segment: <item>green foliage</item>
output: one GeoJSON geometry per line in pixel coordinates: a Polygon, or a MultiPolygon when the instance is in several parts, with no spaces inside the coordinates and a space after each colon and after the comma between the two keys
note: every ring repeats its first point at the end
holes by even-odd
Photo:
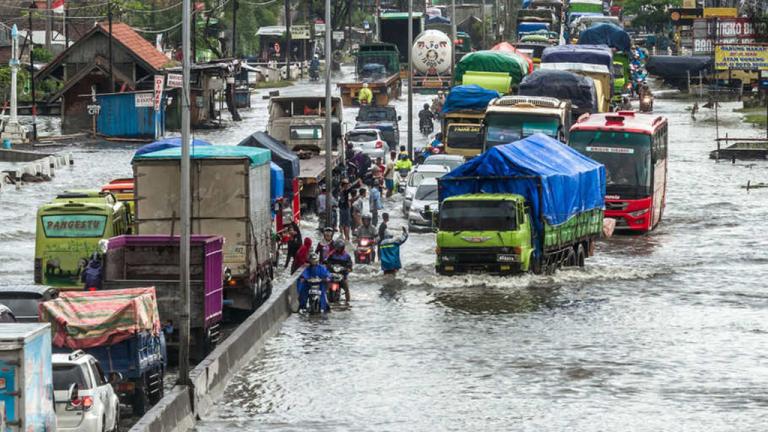
{"type": "Polygon", "coordinates": [[[33,50],[33,56],[35,60],[35,63],[46,63],[50,62],[53,58],[53,54],[49,51],[43,47],[35,47],[33,50]]]}
{"type": "Polygon", "coordinates": [[[670,17],[667,8],[672,7],[680,7],[682,4],[682,0],[627,0],[622,3],[624,14],[629,15],[636,15],[636,17],[632,22],[633,27],[638,28],[644,28],[648,31],[656,32],[665,30],[670,22],[670,17]]]}

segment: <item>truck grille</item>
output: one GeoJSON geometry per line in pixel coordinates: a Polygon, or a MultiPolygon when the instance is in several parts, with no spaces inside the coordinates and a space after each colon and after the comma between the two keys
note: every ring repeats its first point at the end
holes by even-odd
{"type": "Polygon", "coordinates": [[[514,106],[518,104],[530,104],[537,107],[550,108],[559,108],[561,101],[557,99],[549,97],[537,97],[515,96],[504,96],[493,101],[493,105],[500,106],[514,106]]]}
{"type": "Polygon", "coordinates": [[[503,251],[502,248],[442,248],[440,253],[444,256],[454,257],[452,260],[443,262],[447,263],[451,262],[469,264],[496,263],[498,254],[508,254],[512,252],[503,251]]]}
{"type": "Polygon", "coordinates": [[[610,202],[606,201],[605,206],[606,204],[606,210],[617,211],[622,211],[626,209],[628,204],[627,202],[610,202]]]}

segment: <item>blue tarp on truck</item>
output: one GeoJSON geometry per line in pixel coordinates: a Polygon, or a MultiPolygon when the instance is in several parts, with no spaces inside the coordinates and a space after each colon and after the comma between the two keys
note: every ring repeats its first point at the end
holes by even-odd
{"type": "MultiPolygon", "coordinates": [[[[558,141],[543,134],[536,134],[522,140],[494,147],[446,174],[439,180],[439,202],[451,196],[478,193],[506,193],[522,195],[531,205],[533,215],[542,215],[550,225],[558,225],[565,222],[575,215],[588,210],[604,208],[604,198],[606,186],[606,176],[604,166],[558,141]]],[[[534,226],[540,233],[542,229],[541,220],[534,216],[534,226]]]]}
{"type": "Polygon", "coordinates": [[[466,110],[475,110],[484,111],[491,100],[500,97],[499,93],[493,90],[486,89],[475,84],[463,85],[453,87],[446,98],[442,111],[444,113],[448,113],[453,111],[466,110]]]}
{"type": "Polygon", "coordinates": [[[598,45],[604,45],[628,53],[631,47],[631,41],[630,37],[626,31],[617,25],[612,23],[601,23],[588,28],[580,33],[578,41],[579,45],[587,44],[598,45]]]}
{"type": "Polygon", "coordinates": [[[612,71],[613,59],[613,55],[611,49],[606,46],[590,45],[561,45],[546,48],[543,52],[541,58],[541,63],[583,63],[588,64],[603,65],[612,71]]]}

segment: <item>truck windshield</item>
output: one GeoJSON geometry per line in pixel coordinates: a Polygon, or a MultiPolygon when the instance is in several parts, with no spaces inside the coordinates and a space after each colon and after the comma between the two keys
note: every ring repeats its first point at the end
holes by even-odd
{"type": "Polygon", "coordinates": [[[499,145],[506,144],[513,142],[537,133],[541,133],[557,138],[560,122],[559,118],[548,116],[539,116],[516,113],[487,115],[485,120],[486,124],[486,144],[488,148],[499,145]]]}
{"type": "Polygon", "coordinates": [[[440,219],[440,230],[451,231],[511,231],[517,229],[516,212],[516,204],[512,201],[480,200],[476,201],[445,201],[442,205],[439,215],[440,219]]]}
{"type": "Polygon", "coordinates": [[[103,236],[106,226],[107,216],[103,215],[75,214],[64,214],[60,215],[52,215],[42,216],[42,225],[46,238],[95,238],[103,236]]]}
{"type": "Polygon", "coordinates": [[[378,139],[377,133],[372,131],[370,132],[353,132],[355,131],[349,133],[348,140],[351,142],[365,142],[374,141],[378,139]]]}
{"type": "Polygon", "coordinates": [[[397,115],[395,110],[393,108],[392,110],[383,108],[367,108],[365,109],[361,109],[358,115],[358,121],[371,122],[385,121],[396,122],[397,120],[397,115]]]}
{"type": "Polygon", "coordinates": [[[581,153],[605,165],[606,171],[607,195],[618,195],[624,198],[641,198],[650,196],[652,172],[651,161],[651,135],[618,131],[573,131],[570,136],[569,145],[581,153]]]}
{"type": "Polygon", "coordinates": [[[476,149],[482,149],[482,144],[481,128],[479,125],[475,126],[471,125],[449,125],[446,141],[449,147],[455,148],[476,149]]]}
{"type": "Polygon", "coordinates": [[[73,364],[69,365],[58,365],[53,364],[52,369],[54,391],[64,391],[68,390],[71,384],[77,384],[79,390],[86,390],[91,388],[90,384],[83,373],[82,368],[78,365],[73,364]]]}
{"type": "Polygon", "coordinates": [[[298,140],[315,140],[323,138],[322,127],[320,126],[305,125],[303,126],[290,126],[290,133],[291,139],[298,140]]]}

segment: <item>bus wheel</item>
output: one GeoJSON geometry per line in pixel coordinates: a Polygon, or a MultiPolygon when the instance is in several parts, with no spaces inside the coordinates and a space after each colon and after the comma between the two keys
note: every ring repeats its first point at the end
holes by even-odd
{"type": "Polygon", "coordinates": [[[586,253],[583,245],[579,244],[576,255],[576,264],[580,267],[584,267],[585,263],[586,253]]]}

